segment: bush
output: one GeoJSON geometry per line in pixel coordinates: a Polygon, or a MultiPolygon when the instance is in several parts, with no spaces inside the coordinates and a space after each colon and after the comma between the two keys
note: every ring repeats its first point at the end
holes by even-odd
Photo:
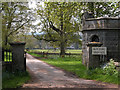
{"type": "Polygon", "coordinates": [[[110,59],[110,62],[103,68],[104,72],[104,74],[111,75],[113,75],[118,76],[118,72],[115,68],[114,60],[112,59],[110,59]]]}

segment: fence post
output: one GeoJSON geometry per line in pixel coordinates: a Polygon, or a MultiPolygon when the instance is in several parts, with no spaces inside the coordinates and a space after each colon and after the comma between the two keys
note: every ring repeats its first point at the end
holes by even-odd
{"type": "Polygon", "coordinates": [[[71,54],[69,51],[69,58],[71,54]]]}

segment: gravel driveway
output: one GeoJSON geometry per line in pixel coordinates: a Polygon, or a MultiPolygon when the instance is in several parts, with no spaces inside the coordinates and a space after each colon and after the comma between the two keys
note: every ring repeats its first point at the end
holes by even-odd
{"type": "Polygon", "coordinates": [[[49,65],[45,63],[44,62],[37,59],[28,54],[27,55],[27,61],[26,59],[27,67],[28,69],[32,78],[32,80],[31,80],[27,83],[22,86],[22,88],[118,88],[118,85],[111,84],[100,82],[93,80],[88,80],[75,77],[72,76],[74,75],[67,75],[66,72],[63,71],[59,69],[56,69],[56,68],[49,65]]]}

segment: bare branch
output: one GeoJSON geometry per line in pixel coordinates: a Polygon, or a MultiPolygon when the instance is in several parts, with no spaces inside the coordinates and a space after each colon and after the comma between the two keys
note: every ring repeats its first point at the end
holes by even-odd
{"type": "Polygon", "coordinates": [[[12,31],[7,35],[9,36],[13,33],[15,32],[22,27],[27,23],[31,20],[30,19],[24,23],[13,31],[12,31]]]}
{"type": "Polygon", "coordinates": [[[51,20],[49,23],[50,25],[50,29],[51,27],[54,31],[62,33],[62,31],[54,26],[51,20]]]}

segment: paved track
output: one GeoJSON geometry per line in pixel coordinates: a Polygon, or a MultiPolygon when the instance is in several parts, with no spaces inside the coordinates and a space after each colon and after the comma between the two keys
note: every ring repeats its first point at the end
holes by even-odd
{"type": "Polygon", "coordinates": [[[70,77],[73,75],[68,74],[70,75],[65,75],[67,74],[63,71],[59,69],[57,69],[45,63],[44,62],[37,59],[28,54],[27,55],[27,61],[26,59],[28,69],[32,77],[32,80],[25,84],[24,84],[22,88],[118,88],[118,86],[113,84],[111,84],[100,82],[93,80],[88,80],[82,79],[75,77],[70,77]]]}

